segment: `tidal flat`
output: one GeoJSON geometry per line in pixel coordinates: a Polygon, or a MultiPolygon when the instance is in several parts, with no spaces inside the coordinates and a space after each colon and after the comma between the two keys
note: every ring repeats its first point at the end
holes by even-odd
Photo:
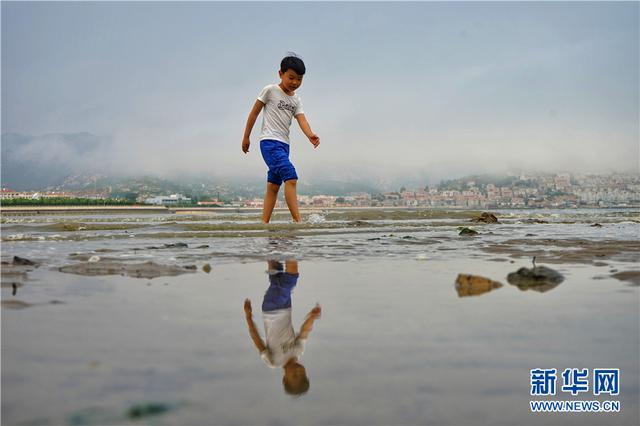
{"type": "Polygon", "coordinates": [[[303,226],[291,224],[282,213],[270,227],[257,224],[257,214],[224,213],[189,215],[145,214],[2,216],[2,424],[221,424],[330,424],[355,425],[464,424],[552,424],[631,425],[640,423],[640,265],[640,213],[636,210],[497,211],[497,224],[470,222],[479,212],[399,212],[392,209],[375,212],[305,212],[303,226]],[[275,261],[287,266],[295,261],[298,275],[291,297],[292,324],[297,333],[307,314],[318,303],[322,311],[309,335],[300,361],[310,382],[307,392],[296,397],[284,392],[282,368],[272,369],[262,361],[250,335],[242,303],[249,298],[258,331],[264,339],[262,304],[275,261]],[[588,368],[620,368],[620,392],[618,396],[567,393],[558,388],[555,396],[532,397],[530,371],[538,368],[588,368]],[[531,413],[529,400],[619,400],[620,413],[531,413]],[[563,278],[538,285],[518,285],[507,278],[517,270],[538,266],[550,267],[563,278]],[[471,227],[478,235],[460,236],[462,227],[471,227]]]}

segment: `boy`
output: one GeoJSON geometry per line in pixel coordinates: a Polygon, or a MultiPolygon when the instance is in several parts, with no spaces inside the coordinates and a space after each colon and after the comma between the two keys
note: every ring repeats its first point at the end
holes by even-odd
{"type": "Polygon", "coordinates": [[[318,304],[310,311],[301,327],[299,334],[296,337],[292,322],[291,295],[299,277],[297,261],[285,261],[286,268],[284,273],[281,262],[270,260],[268,264],[270,285],[264,296],[262,307],[266,343],[262,340],[252,317],[252,309],[250,300],[246,299],[244,303],[244,311],[251,338],[265,363],[272,368],[283,367],[283,384],[285,392],[292,395],[300,395],[306,393],[309,387],[309,383],[304,366],[298,362],[299,358],[303,353],[305,344],[315,320],[321,316],[321,309],[318,304]]]}
{"type": "Polygon", "coordinates": [[[280,184],[285,183],[285,200],[295,222],[302,222],[298,209],[296,188],[298,176],[294,167],[289,160],[289,128],[293,117],[295,117],[301,129],[316,149],[321,141],[311,129],[305,117],[300,97],[294,93],[301,85],[306,69],[302,60],[295,56],[288,56],[281,60],[279,75],[281,80],[279,84],[274,84],[264,87],[257,99],[248,117],[242,143],[242,149],[245,154],[249,151],[251,131],[260,112],[264,108],[262,127],[260,137],[260,147],[263,158],[269,169],[267,179],[267,188],[265,193],[262,218],[262,223],[269,223],[276,202],[280,184]]]}

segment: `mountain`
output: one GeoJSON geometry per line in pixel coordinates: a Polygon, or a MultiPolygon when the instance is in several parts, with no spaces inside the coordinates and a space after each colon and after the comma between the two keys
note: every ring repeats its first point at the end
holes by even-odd
{"type": "Polygon", "coordinates": [[[87,132],[66,134],[60,133],[36,136],[13,133],[4,133],[1,137],[1,153],[2,159],[0,179],[2,186],[17,190],[43,189],[61,184],[67,177],[74,174],[89,173],[99,173],[101,169],[100,158],[106,147],[105,139],[87,132]]]}

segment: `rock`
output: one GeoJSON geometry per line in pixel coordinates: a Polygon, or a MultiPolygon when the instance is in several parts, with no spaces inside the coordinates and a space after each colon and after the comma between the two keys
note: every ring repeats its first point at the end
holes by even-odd
{"type": "Polygon", "coordinates": [[[211,269],[212,269],[210,264],[206,263],[208,264],[203,265],[202,270],[206,273],[210,273],[211,269]]]}
{"type": "Polygon", "coordinates": [[[529,290],[529,289],[541,292],[545,292],[554,288],[562,282],[564,278],[560,273],[550,268],[543,266],[535,266],[532,268],[521,267],[518,271],[508,274],[507,281],[511,284],[516,286],[521,290],[529,290]]]}
{"type": "Polygon", "coordinates": [[[33,271],[39,265],[38,263],[25,258],[14,256],[12,263],[6,263],[0,270],[0,282],[2,288],[12,288],[14,296],[19,287],[28,281],[28,273],[33,271]]]}
{"type": "Polygon", "coordinates": [[[476,231],[472,229],[465,227],[464,227],[460,230],[459,235],[462,236],[472,236],[480,234],[476,231]]]}
{"type": "Polygon", "coordinates": [[[467,274],[459,274],[456,279],[455,287],[459,297],[463,297],[480,295],[501,287],[503,286],[500,282],[494,281],[484,277],[467,274]]]}
{"type": "Polygon", "coordinates": [[[13,265],[35,266],[37,263],[25,258],[17,257],[19,256],[14,256],[13,259],[13,265]]]}
{"type": "Polygon", "coordinates": [[[93,263],[100,261],[100,257],[96,255],[92,256],[88,259],[88,262],[93,263]]]}
{"type": "Polygon", "coordinates": [[[171,407],[166,404],[162,403],[148,403],[144,404],[137,404],[131,407],[127,412],[127,416],[131,419],[136,419],[144,417],[153,416],[165,413],[171,410],[171,407]]]}
{"type": "Polygon", "coordinates": [[[207,245],[201,245],[195,248],[199,249],[203,249],[208,248],[211,246],[207,245]]]}
{"type": "Polygon", "coordinates": [[[535,235],[537,234],[528,233],[524,236],[527,237],[537,236],[535,235]]]}
{"type": "Polygon", "coordinates": [[[500,223],[495,215],[492,214],[487,212],[483,212],[479,217],[471,219],[472,223],[473,222],[479,223],[477,222],[486,223],[500,223]]]}
{"type": "Polygon", "coordinates": [[[602,227],[602,225],[598,223],[595,223],[589,226],[593,227],[602,227]]]}
{"type": "Polygon", "coordinates": [[[174,243],[164,244],[164,247],[167,248],[188,248],[188,244],[180,242],[176,243],[174,243]]]}
{"type": "Polygon", "coordinates": [[[550,222],[544,220],[533,218],[529,218],[522,221],[525,223],[529,223],[542,224],[546,224],[550,222]]]}
{"type": "MultiPolygon", "coordinates": [[[[180,242],[176,243],[166,243],[162,246],[149,246],[145,247],[146,249],[153,250],[163,249],[180,248],[188,248],[188,244],[180,242]]],[[[198,248],[203,248],[202,246],[198,248]]]]}

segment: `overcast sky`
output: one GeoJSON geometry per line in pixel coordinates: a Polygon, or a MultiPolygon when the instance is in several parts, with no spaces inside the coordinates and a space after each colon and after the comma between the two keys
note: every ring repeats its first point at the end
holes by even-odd
{"type": "Polygon", "coordinates": [[[247,115],[263,85],[278,82],[277,71],[281,57],[288,51],[298,52],[308,67],[300,93],[310,125],[321,138],[321,146],[315,151],[296,125],[292,132],[292,157],[301,177],[404,176],[457,176],[473,172],[502,171],[511,168],[604,172],[614,170],[639,171],[639,3],[239,3],[11,3],[2,1],[2,131],[37,136],[52,133],[90,132],[109,142],[102,161],[123,172],[173,173],[187,170],[233,176],[261,176],[266,172],[258,148],[259,120],[254,129],[251,152],[245,156],[239,148],[247,115]]]}

